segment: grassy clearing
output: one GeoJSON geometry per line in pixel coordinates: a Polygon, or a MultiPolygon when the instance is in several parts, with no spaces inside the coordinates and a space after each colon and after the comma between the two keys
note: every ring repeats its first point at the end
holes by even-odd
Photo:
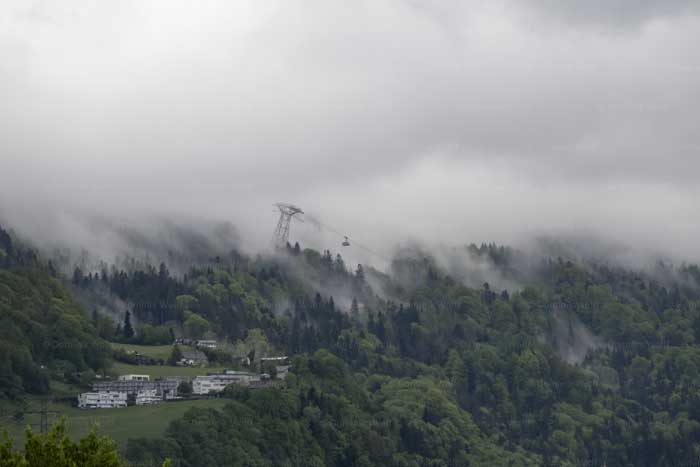
{"type": "Polygon", "coordinates": [[[157,359],[167,360],[171,353],[173,346],[171,345],[166,345],[152,346],[128,344],[115,343],[111,343],[112,348],[116,349],[121,348],[125,349],[127,351],[134,351],[146,356],[157,359]]]}
{"type": "Polygon", "coordinates": [[[119,362],[115,362],[111,368],[111,371],[119,375],[130,374],[148,374],[153,378],[161,376],[186,376],[191,377],[203,375],[210,373],[219,372],[223,371],[223,367],[184,367],[152,365],[130,365],[119,362]]]}
{"type": "MultiPolygon", "coordinates": [[[[115,440],[120,449],[124,449],[129,438],[162,436],[169,423],[180,417],[192,407],[221,409],[228,402],[224,399],[169,402],[156,405],[144,406],[135,406],[122,409],[106,409],[84,410],[60,404],[51,404],[49,410],[60,412],[60,416],[65,418],[68,436],[76,440],[88,434],[93,426],[96,426],[100,435],[108,436],[115,440]]],[[[18,447],[23,446],[25,438],[25,428],[30,424],[39,424],[39,415],[29,415],[23,422],[17,423],[6,418],[0,420],[0,431],[6,428],[18,447]]],[[[53,416],[51,421],[55,421],[57,417],[53,416]]]]}
{"type": "Polygon", "coordinates": [[[78,386],[54,380],[50,380],[50,387],[51,395],[56,398],[76,396],[79,392],[84,392],[84,389],[82,389],[78,386]]]}

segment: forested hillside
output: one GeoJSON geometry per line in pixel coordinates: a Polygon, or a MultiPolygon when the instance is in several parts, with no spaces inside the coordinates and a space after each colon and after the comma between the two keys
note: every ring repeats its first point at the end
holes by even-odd
{"type": "MultiPolygon", "coordinates": [[[[486,264],[508,282],[521,284],[508,290],[487,283],[469,288],[454,268],[441,266],[430,254],[414,250],[397,255],[386,274],[367,266],[346,264],[341,255],[292,246],[272,256],[251,258],[237,252],[212,251],[209,260],[194,264],[185,274],[171,274],[166,263],[155,266],[135,261],[128,267],[105,266],[95,270],[76,269],[61,282],[30,253],[15,253],[5,240],[2,279],[3,345],[14,349],[3,353],[3,391],[8,398],[19,392],[46,392],[48,374],[105,366],[105,353],[74,351],[107,341],[141,344],[170,344],[175,336],[215,338],[222,342],[262,341],[269,353],[292,356],[293,372],[280,386],[257,390],[229,387],[224,395],[231,400],[225,410],[193,409],[159,438],[131,439],[126,456],[138,465],[159,465],[167,456],[182,466],[267,466],[290,465],[346,466],[549,465],[664,466],[693,461],[700,456],[700,270],[695,266],[661,264],[643,272],[612,265],[547,257],[535,258],[495,244],[464,248],[472,261],[486,264]],[[78,306],[64,287],[81,300],[85,308],[78,306]]],[[[228,355],[207,354],[223,365],[236,364],[228,355]]]]}
{"type": "Polygon", "coordinates": [[[18,400],[28,394],[40,395],[49,393],[51,380],[65,381],[77,378],[80,372],[98,370],[107,366],[109,353],[106,343],[98,337],[85,311],[57,277],[50,263],[42,263],[33,251],[15,242],[5,230],[0,229],[0,399],[18,400]]]}
{"type": "Polygon", "coordinates": [[[440,272],[428,259],[404,263],[420,281],[409,291],[395,283],[394,291],[404,290],[397,301],[387,301],[354,315],[318,299],[309,303],[301,301],[281,321],[302,337],[289,343],[287,349],[312,353],[295,359],[295,375],[284,388],[228,394],[234,401],[225,412],[193,411],[185,419],[172,425],[163,441],[132,441],[129,451],[131,458],[160,460],[166,453],[187,465],[249,465],[579,465],[662,466],[697,457],[699,450],[700,325],[696,268],[682,268],[671,290],[648,276],[605,266],[584,267],[560,260],[543,261],[537,286],[513,292],[466,288],[440,272]],[[580,350],[580,366],[564,362],[561,352],[576,342],[583,328],[597,336],[591,346],[580,350]]]}

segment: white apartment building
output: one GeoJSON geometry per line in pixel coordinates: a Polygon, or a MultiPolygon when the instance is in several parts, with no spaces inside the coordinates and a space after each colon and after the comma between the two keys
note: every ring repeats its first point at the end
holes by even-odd
{"type": "Polygon", "coordinates": [[[193,394],[204,395],[212,393],[217,393],[223,391],[225,387],[231,384],[239,384],[247,386],[252,382],[260,381],[263,375],[239,371],[227,370],[222,374],[213,374],[206,376],[199,376],[193,379],[193,394]]]}
{"type": "Polygon", "coordinates": [[[148,375],[128,374],[126,375],[122,375],[118,377],[119,382],[120,381],[150,381],[150,376],[148,375]]]}
{"type": "Polygon", "coordinates": [[[157,404],[163,401],[162,397],[156,389],[149,390],[145,390],[139,391],[136,395],[135,404],[140,405],[157,404]]]}
{"type": "Polygon", "coordinates": [[[219,346],[218,345],[217,341],[213,340],[197,340],[196,342],[196,346],[211,349],[215,349],[219,346]]]}
{"type": "Polygon", "coordinates": [[[243,371],[229,370],[224,370],[224,373],[218,376],[231,380],[236,383],[241,384],[248,384],[251,382],[260,380],[262,375],[243,371]]]}
{"type": "Polygon", "coordinates": [[[84,409],[111,408],[122,408],[127,406],[127,393],[125,392],[107,391],[109,392],[89,392],[78,395],[78,407],[84,409]]]}
{"type": "Polygon", "coordinates": [[[233,383],[233,381],[221,379],[216,376],[197,376],[193,381],[193,394],[204,395],[212,393],[217,393],[223,391],[226,386],[233,383]]]}

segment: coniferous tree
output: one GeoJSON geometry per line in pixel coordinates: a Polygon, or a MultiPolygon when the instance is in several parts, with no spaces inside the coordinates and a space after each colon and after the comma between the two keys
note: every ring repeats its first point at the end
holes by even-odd
{"type": "Polygon", "coordinates": [[[360,282],[364,282],[365,278],[364,268],[363,268],[362,264],[358,264],[355,273],[355,278],[360,282]]]}
{"type": "Polygon", "coordinates": [[[350,310],[350,314],[353,320],[356,321],[359,319],[359,306],[356,298],[353,298],[352,301],[350,310]]]}
{"type": "Polygon", "coordinates": [[[346,271],[345,264],[343,259],[341,255],[338,252],[335,259],[333,264],[333,268],[336,272],[341,273],[345,273],[346,271]]]}
{"type": "Polygon", "coordinates": [[[182,353],[180,348],[178,345],[174,345],[173,347],[170,355],[167,362],[170,365],[175,366],[182,358],[182,353]]]}
{"type": "Polygon", "coordinates": [[[133,327],[131,323],[131,315],[130,311],[127,310],[125,316],[123,330],[123,334],[125,338],[130,339],[134,336],[134,331],[133,327]]]}
{"type": "Polygon", "coordinates": [[[77,266],[74,270],[73,277],[73,283],[77,286],[82,286],[84,281],[84,275],[82,270],[78,267],[77,266]]]}

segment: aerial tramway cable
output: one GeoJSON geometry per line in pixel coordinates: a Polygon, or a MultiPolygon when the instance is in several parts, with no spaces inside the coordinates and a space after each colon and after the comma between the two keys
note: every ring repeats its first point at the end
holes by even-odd
{"type": "Polygon", "coordinates": [[[312,223],[328,231],[337,235],[344,240],[343,245],[346,246],[355,246],[387,262],[390,262],[390,260],[381,254],[366,246],[358,242],[351,237],[343,233],[324,223],[323,223],[314,216],[312,219],[312,223]],[[349,245],[345,245],[346,242],[349,245]]]}

